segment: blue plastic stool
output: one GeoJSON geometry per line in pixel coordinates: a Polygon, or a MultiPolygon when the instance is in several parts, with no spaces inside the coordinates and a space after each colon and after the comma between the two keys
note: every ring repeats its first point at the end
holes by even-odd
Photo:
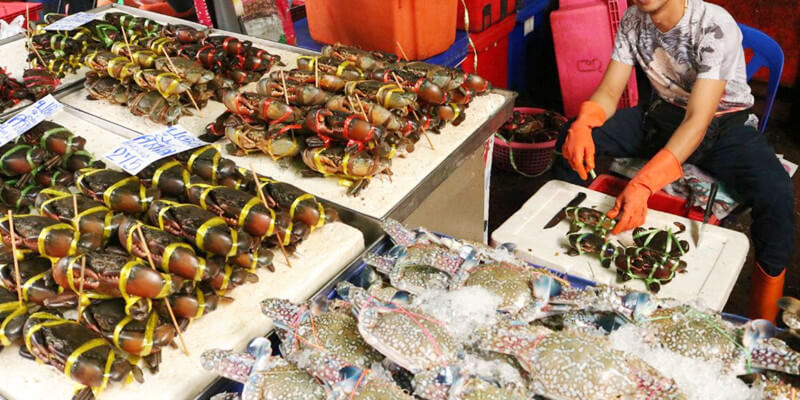
{"type": "Polygon", "coordinates": [[[780,45],[772,38],[759,30],[743,24],[738,24],[742,32],[742,44],[745,49],[751,49],[753,52],[753,56],[746,66],[746,73],[748,82],[757,71],[765,67],[769,70],[769,77],[767,86],[766,101],[763,114],[758,125],[762,134],[765,130],[779,85],[783,70],[784,62],[784,54],[780,45]]]}

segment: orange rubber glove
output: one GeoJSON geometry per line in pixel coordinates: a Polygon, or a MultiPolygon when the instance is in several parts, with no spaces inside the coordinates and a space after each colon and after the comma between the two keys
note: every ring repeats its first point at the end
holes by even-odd
{"type": "Polygon", "coordinates": [[[619,215],[622,209],[622,214],[611,234],[618,234],[644,224],[647,211],[647,203],[650,196],[668,184],[683,176],[681,164],[674,154],[669,150],[664,148],[651,159],[635,176],[627,185],[623,191],[617,198],[615,207],[607,213],[608,217],[614,219],[619,215]]]}
{"type": "Polygon", "coordinates": [[[605,121],[606,117],[605,111],[598,103],[591,101],[582,102],[578,117],[571,125],[562,149],[562,155],[569,163],[572,169],[578,173],[582,180],[587,180],[587,172],[595,168],[595,148],[592,137],[592,128],[602,126],[605,121]]]}

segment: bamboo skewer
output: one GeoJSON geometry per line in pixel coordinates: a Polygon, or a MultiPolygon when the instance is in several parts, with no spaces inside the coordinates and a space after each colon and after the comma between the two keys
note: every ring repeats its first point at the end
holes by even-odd
{"type": "Polygon", "coordinates": [[[314,59],[315,80],[315,84],[318,89],[319,87],[319,71],[318,66],[319,62],[318,57],[314,59]]]}
{"type": "Polygon", "coordinates": [[[22,293],[22,287],[21,276],[19,270],[19,263],[17,259],[17,251],[15,241],[15,232],[13,220],[13,213],[10,209],[8,212],[9,226],[9,230],[11,239],[12,251],[12,255],[14,266],[15,271],[16,287],[18,298],[20,305],[24,304],[22,293]]]}
{"type": "Polygon", "coordinates": [[[284,74],[284,72],[285,71],[281,70],[281,76],[282,84],[284,92],[284,97],[287,105],[289,105],[289,102],[288,91],[284,74]]]}
{"type": "MultiPolygon", "coordinates": [[[[86,262],[86,258],[84,255],[81,259],[81,263],[80,276],[78,298],[78,303],[77,310],[78,314],[77,318],[77,322],[80,323],[82,318],[82,303],[84,287],[85,271],[86,262]]],[[[73,207],[74,211],[73,220],[74,222],[77,218],[79,213],[77,205],[77,195],[73,194],[72,198],[73,200],[73,207]]],[[[76,225],[75,227],[76,231],[78,228],[76,225]]]]}
{"type": "MultiPolygon", "coordinates": [[[[190,356],[189,352],[184,339],[182,335],[182,332],[173,311],[168,297],[164,299],[164,301],[167,309],[182,345],[182,349],[186,356],[190,356]]],[[[150,266],[153,270],[157,270],[155,266],[147,243],[141,229],[140,223],[137,227],[137,232],[144,246],[143,245],[150,266]]]]}
{"type": "Polygon", "coordinates": [[[369,121],[369,120],[359,96],[358,93],[354,93],[357,103],[365,119],[365,120],[369,121]]]}
{"type": "Polygon", "coordinates": [[[135,62],[132,55],[129,42],[124,28],[121,29],[126,46],[128,52],[128,56],[133,64],[135,62]]]}
{"type": "MultiPolygon", "coordinates": [[[[259,183],[258,177],[252,164],[251,163],[250,167],[254,180],[259,197],[263,204],[267,209],[271,209],[268,204],[259,183]]],[[[283,244],[283,240],[287,234],[291,236],[291,232],[284,233],[284,238],[282,238],[275,232],[276,240],[289,268],[292,268],[292,265],[290,261],[289,256],[283,244]]]]}
{"type": "MultiPolygon", "coordinates": [[[[26,3],[26,30],[25,30],[28,47],[34,51],[34,53],[42,64],[42,68],[47,68],[42,56],[40,55],[38,51],[33,44],[31,40],[30,28],[28,23],[29,21],[29,8],[26,3]]],[[[30,62],[27,63],[30,64],[30,62]]]]}
{"type": "Polygon", "coordinates": [[[404,51],[404,50],[399,41],[396,42],[396,43],[403,57],[406,61],[409,61],[409,59],[404,51]]]}
{"type": "MultiPolygon", "coordinates": [[[[429,136],[428,137],[427,131],[423,130],[422,133],[423,135],[426,139],[428,143],[430,148],[435,151],[435,148],[429,136]]],[[[391,74],[398,87],[402,89],[402,86],[398,78],[394,72],[391,73],[391,74]]],[[[416,112],[417,111],[412,110],[413,115],[414,115],[418,122],[420,119],[416,112]]],[[[399,46],[399,41],[398,44],[399,46]]]]}
{"type": "MultiPolygon", "coordinates": [[[[177,74],[178,72],[177,68],[176,68],[167,52],[165,48],[162,48],[162,53],[164,54],[168,61],[174,73],[177,74]]],[[[199,113],[201,113],[201,111],[198,105],[193,97],[191,93],[191,87],[186,93],[192,103],[199,113]]]]}

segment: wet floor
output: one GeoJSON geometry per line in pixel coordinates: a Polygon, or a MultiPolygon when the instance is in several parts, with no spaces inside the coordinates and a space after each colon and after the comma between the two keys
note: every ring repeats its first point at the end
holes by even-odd
{"type": "MultiPolygon", "coordinates": [[[[491,232],[503,223],[515,212],[545,183],[552,178],[549,171],[536,178],[527,178],[512,172],[499,171],[495,168],[492,173],[490,201],[489,230],[491,232]]],[[[766,132],[768,140],[778,154],[783,154],[786,159],[800,165],[800,105],[796,99],[799,95],[795,93],[780,93],[773,110],[766,132]]],[[[753,266],[753,250],[751,245],[747,260],[729,299],[724,311],[742,315],[746,314],[748,298],[749,281],[753,266]]],[[[787,270],[784,294],[800,297],[800,252],[796,252],[787,270]]],[[[724,219],[722,226],[742,232],[749,235],[750,214],[746,212],[724,219]]],[[[795,211],[800,222],[800,172],[793,176],[795,191],[795,211]]],[[[598,173],[607,173],[610,160],[598,159],[598,173]]],[[[757,95],[759,90],[755,88],[757,95]]],[[[800,238],[800,232],[796,235],[800,238]]]]}

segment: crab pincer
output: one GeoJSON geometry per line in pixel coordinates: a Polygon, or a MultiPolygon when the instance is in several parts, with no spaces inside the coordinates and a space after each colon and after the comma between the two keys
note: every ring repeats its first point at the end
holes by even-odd
{"type": "Polygon", "coordinates": [[[56,282],[62,287],[76,293],[80,292],[82,260],[85,259],[84,279],[82,284],[84,291],[99,295],[94,298],[123,298],[129,309],[141,299],[156,299],[163,298],[181,289],[185,280],[181,277],[160,273],[152,269],[144,260],[130,256],[121,248],[108,247],[101,252],[90,251],[80,255],[62,258],[53,266],[53,276],[56,282]]]}
{"type": "Polygon", "coordinates": [[[27,304],[21,304],[18,300],[16,292],[6,288],[0,287],[0,350],[17,342],[22,338],[22,333],[24,324],[28,317],[29,312],[29,308],[27,304]]]}
{"type": "Polygon", "coordinates": [[[0,147],[0,172],[6,176],[16,176],[26,174],[35,170],[44,163],[47,157],[47,152],[43,149],[26,144],[16,144],[12,142],[0,147]]]}
{"type": "MultiPolygon", "coordinates": [[[[88,235],[82,235],[69,224],[59,222],[48,217],[25,214],[14,216],[14,236],[18,248],[22,247],[39,252],[42,256],[53,257],[64,257],[73,255],[80,249],[98,249],[98,242],[88,235]]],[[[12,238],[8,216],[0,218],[0,235],[4,244],[10,247],[12,238]]]]}
{"type": "Polygon", "coordinates": [[[74,152],[79,150],[83,150],[86,140],[82,137],[74,135],[71,131],[59,124],[49,121],[42,121],[26,132],[18,139],[18,142],[23,142],[30,145],[36,145],[52,153],[62,155],[74,152]]]}
{"type": "Polygon", "coordinates": [[[209,145],[179,153],[172,157],[182,162],[191,174],[196,175],[212,184],[216,184],[220,180],[238,175],[236,164],[232,160],[222,157],[221,153],[213,146],[209,145]]]}
{"type": "MultiPolygon", "coordinates": [[[[151,204],[148,214],[149,221],[160,228],[194,243],[198,249],[209,253],[226,257],[233,257],[243,253],[250,253],[255,247],[256,242],[253,237],[243,231],[236,230],[229,227],[226,220],[198,206],[191,204],[185,204],[164,200],[157,200],[151,204]]],[[[245,265],[238,264],[244,267],[249,267],[249,264],[245,265]]]]}
{"type": "Polygon", "coordinates": [[[82,314],[86,326],[101,335],[118,349],[130,354],[144,358],[151,370],[157,370],[160,359],[160,349],[171,342],[175,336],[175,330],[171,323],[166,323],[167,319],[162,320],[156,312],[152,311],[149,316],[142,321],[135,321],[125,313],[125,302],[120,299],[111,299],[93,303],[83,309],[82,314]]]}
{"type": "Polygon", "coordinates": [[[91,199],[83,194],[73,194],[68,191],[55,188],[44,188],[37,195],[35,199],[35,205],[40,214],[61,222],[70,224],[82,234],[88,236],[97,243],[96,248],[107,243],[117,229],[117,224],[112,220],[113,212],[102,203],[91,199]],[[77,204],[77,216],[75,212],[75,204],[77,204]],[[75,203],[72,202],[75,196],[75,203]]]}
{"type": "Polygon", "coordinates": [[[120,382],[132,374],[139,383],[143,381],[142,372],[123,355],[117,352],[101,335],[78,323],[47,312],[37,312],[32,314],[24,325],[23,334],[25,346],[20,352],[27,358],[32,358],[63,371],[67,377],[87,388],[80,390],[97,396],[106,388],[109,382],[120,382]]]}
{"type": "Polygon", "coordinates": [[[9,290],[15,291],[19,287],[21,291],[23,301],[27,303],[32,303],[40,305],[44,305],[45,301],[56,296],[59,292],[59,288],[52,276],[52,261],[48,258],[39,255],[34,253],[25,253],[21,255],[17,255],[20,281],[17,281],[15,268],[11,255],[3,255],[3,259],[0,263],[0,283],[9,290]]]}
{"type": "Polygon", "coordinates": [[[258,197],[243,191],[223,186],[217,186],[198,183],[189,185],[187,191],[188,199],[193,203],[223,218],[233,227],[238,227],[253,236],[258,237],[270,236],[275,231],[275,211],[266,207],[258,197]]]}
{"type": "Polygon", "coordinates": [[[207,259],[197,255],[193,247],[178,236],[153,226],[147,225],[135,219],[120,215],[116,219],[119,226],[118,233],[118,240],[130,254],[146,260],[148,249],[152,257],[154,263],[162,272],[175,274],[189,280],[200,281],[216,275],[219,270],[224,266],[224,260],[219,257],[211,257],[207,259]],[[144,239],[137,233],[140,228],[144,239]]]}
{"type": "Polygon", "coordinates": [[[197,287],[188,293],[178,293],[170,295],[162,301],[155,302],[155,310],[164,318],[170,318],[167,308],[163,301],[169,301],[171,307],[175,316],[179,318],[189,319],[189,320],[198,318],[215,310],[221,301],[221,297],[215,293],[197,287]]]}
{"type": "Polygon", "coordinates": [[[149,204],[161,195],[157,190],[145,187],[140,181],[138,177],[130,175],[124,172],[108,169],[85,168],[77,172],[75,176],[75,184],[81,192],[93,199],[101,202],[113,211],[136,214],[147,210],[149,204]]]}

